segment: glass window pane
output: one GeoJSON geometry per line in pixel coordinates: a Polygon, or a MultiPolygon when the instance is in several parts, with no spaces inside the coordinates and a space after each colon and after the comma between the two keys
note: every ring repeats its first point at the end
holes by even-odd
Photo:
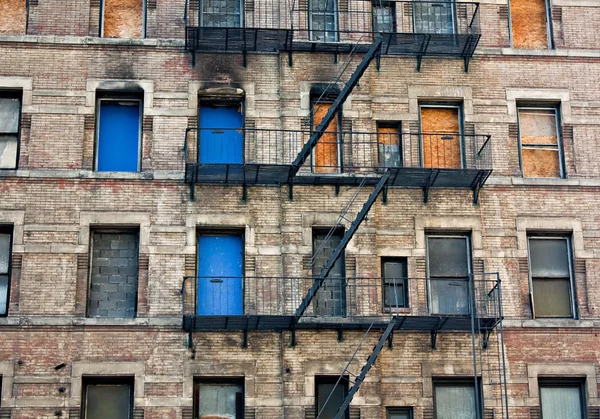
{"type": "Polygon", "coordinates": [[[334,382],[329,383],[321,383],[317,384],[317,416],[321,411],[320,419],[332,419],[334,418],[338,408],[343,401],[346,392],[343,383],[340,382],[336,387],[334,382]],[[331,397],[328,402],[327,400],[330,396],[331,393],[331,397]]]}
{"type": "Polygon", "coordinates": [[[15,98],[0,98],[0,132],[5,134],[10,133],[18,133],[19,122],[20,106],[20,100],[15,98]]]}
{"type": "Polygon", "coordinates": [[[428,237],[428,257],[429,275],[433,277],[442,277],[446,276],[453,277],[467,277],[469,273],[468,264],[467,240],[464,238],[438,238],[428,237]]]}
{"type": "Polygon", "coordinates": [[[10,245],[10,240],[11,236],[10,234],[0,233],[0,274],[8,274],[10,254],[11,252],[10,245]]]}
{"type": "Polygon", "coordinates": [[[426,33],[449,34],[453,34],[453,3],[414,2],[414,33],[426,33]]]}
{"type": "Polygon", "coordinates": [[[8,292],[8,276],[6,275],[0,275],[0,315],[5,315],[7,314],[8,292]]]}
{"type": "Polygon", "coordinates": [[[538,110],[528,110],[519,109],[519,128],[522,145],[541,144],[549,144],[558,145],[556,117],[555,111],[542,109],[538,110]]]}
{"type": "Polygon", "coordinates": [[[221,419],[236,419],[236,394],[242,392],[242,386],[239,384],[215,384],[201,383],[199,393],[199,419],[217,418],[221,419]]]}
{"type": "Polygon", "coordinates": [[[394,32],[393,17],[393,9],[391,5],[384,4],[386,5],[374,5],[373,11],[374,17],[374,31],[379,33],[380,32],[394,32]]]}
{"type": "Polygon", "coordinates": [[[535,315],[539,317],[547,316],[568,317],[572,317],[570,291],[570,280],[566,279],[533,279],[533,294],[535,315]]]}
{"type": "Polygon", "coordinates": [[[476,419],[475,402],[474,386],[465,384],[463,385],[438,385],[435,386],[435,405],[436,419],[476,419]]]}
{"type": "Polygon", "coordinates": [[[543,419],[583,419],[581,404],[581,392],[580,387],[576,386],[570,387],[540,387],[540,392],[542,415],[543,419]]]}
{"type": "Polygon", "coordinates": [[[0,169],[11,169],[16,168],[17,161],[17,157],[18,139],[17,135],[0,135],[0,169]]]}
{"type": "Polygon", "coordinates": [[[469,314],[468,287],[468,280],[448,280],[431,278],[429,281],[431,296],[431,310],[433,314],[469,314]]]}
{"type": "Polygon", "coordinates": [[[569,257],[569,253],[568,244],[566,239],[537,239],[529,238],[529,245],[530,247],[529,252],[532,277],[553,278],[570,278],[569,257]]]}
{"type": "Polygon", "coordinates": [[[388,280],[384,286],[384,301],[385,307],[392,308],[400,308],[407,307],[407,303],[405,298],[406,292],[405,284],[405,280],[388,280]]]}
{"type": "Polygon", "coordinates": [[[128,385],[87,385],[86,413],[86,419],[129,419],[131,406],[131,387],[128,385]]]}

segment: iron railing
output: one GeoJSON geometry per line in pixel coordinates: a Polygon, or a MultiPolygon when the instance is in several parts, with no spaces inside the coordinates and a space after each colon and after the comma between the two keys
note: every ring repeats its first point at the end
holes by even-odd
{"type": "MultiPolygon", "coordinates": [[[[299,174],[310,172],[315,173],[374,173],[390,168],[426,168],[459,170],[466,169],[492,170],[491,136],[481,135],[450,133],[329,132],[325,132],[313,150],[310,162],[304,165],[299,174]]],[[[311,132],[305,131],[263,129],[187,129],[183,155],[187,165],[206,164],[237,164],[290,165],[308,140],[311,132]]]]}
{"type": "MultiPolygon", "coordinates": [[[[389,319],[394,316],[421,316],[470,318],[473,313],[478,318],[499,318],[501,313],[500,306],[500,284],[496,274],[485,274],[464,278],[327,278],[303,317],[344,318],[349,319],[370,318],[389,319]]],[[[182,303],[184,316],[225,316],[240,315],[263,316],[293,316],[302,299],[313,283],[313,279],[304,277],[185,277],[183,282],[182,303]]]]}
{"type": "Polygon", "coordinates": [[[242,1],[222,0],[210,2],[199,0],[187,0],[184,19],[186,28],[186,48],[193,51],[201,50],[212,51],[226,50],[253,51],[308,50],[319,48],[314,44],[371,44],[379,32],[384,34],[384,54],[438,55],[471,56],[481,35],[479,12],[479,3],[470,2],[440,1],[323,0],[263,1],[242,1]]]}

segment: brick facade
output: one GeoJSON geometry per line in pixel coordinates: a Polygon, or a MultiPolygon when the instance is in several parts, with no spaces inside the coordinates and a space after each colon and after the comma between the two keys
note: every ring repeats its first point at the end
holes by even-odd
{"type": "MultiPolygon", "coordinates": [[[[147,1],[145,39],[98,38],[101,5],[96,1],[29,1],[27,33],[0,34],[0,90],[21,92],[22,107],[18,164],[16,170],[0,170],[0,227],[10,228],[12,244],[8,315],[0,318],[0,418],[20,419],[79,417],[82,400],[82,376],[134,376],[133,417],[152,419],[191,418],[195,377],[243,377],[246,418],[306,418],[315,406],[315,375],[340,375],[363,337],[365,331],[297,330],[295,347],[290,332],[249,331],[246,345],[241,331],[183,331],[182,321],[184,277],[196,275],[198,231],[234,230],[243,232],[246,277],[302,277],[313,250],[312,228],[331,227],[357,187],[294,185],[292,200],[287,186],[248,186],[245,201],[241,185],[196,184],[194,202],[184,181],[184,140],[188,128],[197,126],[199,102],[217,97],[243,97],[245,125],[263,129],[302,130],[310,120],[310,86],[335,80],[349,56],[295,51],[291,67],[286,53],[248,53],[246,68],[239,53],[198,53],[193,67],[189,53],[184,51],[184,1],[147,1]],[[97,92],[134,92],[142,98],[140,168],[138,173],[96,172],[97,92]],[[103,285],[127,292],[124,301],[116,301],[103,285]],[[128,245],[110,241],[120,230],[128,245]],[[103,277],[104,266],[115,269],[115,276],[103,277]]],[[[460,103],[464,125],[491,137],[493,172],[474,205],[471,189],[433,188],[425,204],[421,188],[389,187],[385,203],[380,196],[345,251],[346,276],[381,278],[381,257],[407,257],[409,278],[419,279],[410,290],[411,307],[427,309],[426,236],[437,232],[469,235],[472,268],[499,275],[502,285],[505,367],[510,418],[539,418],[538,377],[585,379],[586,403],[591,419],[600,407],[600,352],[597,346],[600,323],[600,244],[599,239],[600,171],[598,141],[600,131],[600,7],[591,0],[552,0],[554,49],[522,50],[510,48],[508,2],[485,0],[480,5],[482,38],[466,73],[461,59],[425,57],[418,73],[414,57],[382,56],[379,71],[373,62],[343,106],[342,119],[355,131],[376,132],[378,121],[401,121],[403,133],[418,132],[419,103],[460,103]],[[570,238],[575,313],[572,319],[534,319],[531,303],[527,237],[533,233],[570,238]],[[524,103],[550,105],[558,108],[565,178],[538,179],[521,177],[517,108],[524,103]]],[[[430,332],[396,331],[391,348],[385,347],[350,406],[362,418],[385,419],[388,406],[413,406],[414,419],[434,418],[432,380],[441,377],[473,377],[472,339],[467,332],[439,332],[436,349],[432,349],[430,332]]],[[[349,369],[357,375],[379,337],[379,332],[370,332],[349,369]]],[[[498,369],[499,333],[496,328],[479,368],[498,369]]],[[[483,372],[482,384],[485,408],[499,405],[500,393],[483,372]]],[[[349,213],[354,217],[373,189],[363,188],[349,213]]],[[[271,302],[266,294],[256,295],[255,304],[271,302]]],[[[351,70],[361,61],[360,53],[351,62],[351,70]]]]}

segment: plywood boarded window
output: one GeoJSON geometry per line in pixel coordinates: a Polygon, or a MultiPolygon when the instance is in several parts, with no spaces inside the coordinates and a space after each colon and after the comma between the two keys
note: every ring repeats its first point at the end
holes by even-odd
{"type": "Polygon", "coordinates": [[[512,27],[513,48],[536,49],[544,49],[548,48],[547,9],[547,0],[510,0],[510,11],[512,27]]]}
{"type": "Polygon", "coordinates": [[[26,34],[27,12],[26,0],[2,0],[0,3],[0,34],[26,34]]]}
{"type": "Polygon", "coordinates": [[[421,145],[423,166],[429,168],[451,168],[456,169],[462,167],[460,115],[460,110],[459,106],[445,107],[421,106],[420,114],[421,130],[421,145]]]}
{"type": "MultiPolygon", "coordinates": [[[[338,136],[339,118],[336,114],[315,147],[313,153],[313,171],[323,173],[334,173],[339,171],[339,153],[338,136]]],[[[332,104],[328,103],[313,103],[313,129],[316,129],[327,113],[332,104]]]]}
{"type": "Polygon", "coordinates": [[[144,18],[145,0],[103,0],[103,10],[102,37],[123,38],[142,38],[144,35],[144,18]]]}
{"type": "Polygon", "coordinates": [[[401,136],[400,131],[401,124],[398,122],[386,123],[377,123],[378,166],[383,168],[396,167],[401,167],[402,165],[401,136]]]}
{"type": "Polygon", "coordinates": [[[528,108],[518,108],[519,133],[521,153],[521,166],[523,177],[541,177],[545,178],[562,176],[561,149],[557,126],[557,113],[556,109],[528,108]]]}

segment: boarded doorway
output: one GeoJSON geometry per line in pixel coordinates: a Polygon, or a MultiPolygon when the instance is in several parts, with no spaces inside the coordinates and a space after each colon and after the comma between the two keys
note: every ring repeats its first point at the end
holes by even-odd
{"type": "Polygon", "coordinates": [[[421,137],[421,146],[423,166],[429,168],[438,168],[459,169],[462,167],[460,109],[458,106],[424,106],[420,107],[421,137]]]}

